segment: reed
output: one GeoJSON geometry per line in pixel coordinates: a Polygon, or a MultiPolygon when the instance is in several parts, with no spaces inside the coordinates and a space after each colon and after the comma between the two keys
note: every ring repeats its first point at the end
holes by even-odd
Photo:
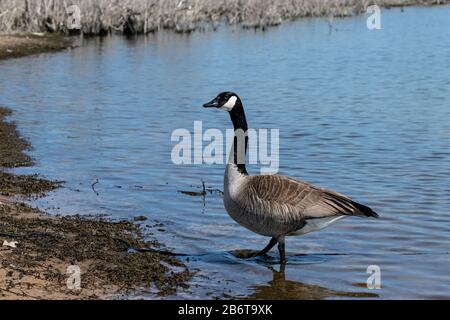
{"type": "Polygon", "coordinates": [[[383,7],[418,5],[434,5],[450,3],[450,0],[0,0],[0,32],[4,33],[27,32],[61,32],[68,33],[67,22],[69,18],[68,8],[72,5],[77,5],[81,10],[80,32],[86,35],[101,35],[115,32],[129,34],[143,34],[163,29],[170,29],[180,32],[187,32],[209,28],[217,28],[220,23],[226,23],[232,25],[240,25],[245,28],[263,28],[280,24],[286,20],[292,20],[300,17],[319,16],[346,16],[364,12],[368,5],[376,4],[383,7]]]}

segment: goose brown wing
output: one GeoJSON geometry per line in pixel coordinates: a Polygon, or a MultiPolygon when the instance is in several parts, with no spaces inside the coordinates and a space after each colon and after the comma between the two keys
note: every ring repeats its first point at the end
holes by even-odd
{"type": "Polygon", "coordinates": [[[354,201],[347,197],[332,191],[326,189],[322,189],[302,181],[283,176],[275,175],[263,175],[251,177],[248,184],[249,196],[252,196],[254,205],[261,205],[266,212],[266,214],[277,215],[284,219],[305,219],[322,218],[340,215],[351,215],[371,217],[378,217],[378,215],[371,209],[354,201]]]}

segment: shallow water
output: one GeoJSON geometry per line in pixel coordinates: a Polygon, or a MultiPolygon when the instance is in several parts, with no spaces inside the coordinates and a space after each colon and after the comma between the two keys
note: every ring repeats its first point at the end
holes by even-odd
{"type": "MultiPolygon", "coordinates": [[[[189,267],[198,271],[189,290],[180,292],[172,298],[236,297],[243,298],[450,298],[450,73],[450,6],[382,11],[382,30],[368,31],[363,16],[335,21],[332,33],[325,19],[304,19],[263,33],[226,28],[214,33],[195,33],[189,36],[164,33],[135,39],[111,38],[85,41],[82,47],[68,51],[0,62],[0,103],[15,110],[14,118],[23,134],[31,140],[36,166],[17,172],[39,172],[48,177],[66,181],[66,187],[37,202],[40,207],[56,213],[107,213],[113,218],[129,218],[144,215],[155,236],[176,252],[189,254],[189,267]],[[201,105],[222,90],[235,90],[243,99],[250,128],[280,128],[280,172],[346,194],[376,210],[381,216],[379,220],[346,219],[323,231],[287,240],[288,264],[280,270],[275,249],[266,259],[242,259],[246,252],[263,248],[268,239],[251,233],[233,222],[224,210],[220,193],[207,194],[206,198],[188,195],[179,191],[200,192],[202,178],[210,189],[222,189],[224,165],[174,165],[171,161],[171,132],[178,127],[193,130],[194,121],[202,120],[204,128],[232,128],[227,114],[203,109],[201,105]],[[381,270],[381,290],[371,290],[366,287],[368,265],[378,265],[381,270]]],[[[250,166],[249,171],[257,174],[258,166],[250,166]]],[[[150,291],[143,297],[153,297],[150,291]]]]}

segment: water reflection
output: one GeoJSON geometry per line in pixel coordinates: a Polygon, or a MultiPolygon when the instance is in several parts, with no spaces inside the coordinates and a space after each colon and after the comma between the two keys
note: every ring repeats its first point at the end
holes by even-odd
{"type": "Polygon", "coordinates": [[[337,291],[316,285],[304,283],[286,279],[286,264],[281,264],[278,271],[272,266],[268,265],[267,268],[271,270],[273,279],[266,284],[252,286],[251,289],[255,291],[250,295],[245,298],[248,299],[261,299],[274,300],[281,299],[296,300],[300,299],[307,300],[324,299],[337,297],[366,298],[377,298],[378,294],[366,292],[355,292],[337,291]]]}

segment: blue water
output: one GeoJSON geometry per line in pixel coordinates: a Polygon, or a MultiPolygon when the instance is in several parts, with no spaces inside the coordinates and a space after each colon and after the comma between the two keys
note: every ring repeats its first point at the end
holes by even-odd
{"type": "MultiPolygon", "coordinates": [[[[173,298],[187,297],[319,298],[450,298],[450,19],[450,6],[382,11],[382,30],[367,30],[364,16],[335,20],[331,33],[326,19],[308,19],[286,24],[263,33],[223,27],[217,32],[180,35],[168,32],[132,39],[114,37],[84,41],[81,47],[64,52],[0,61],[0,104],[15,109],[13,118],[34,147],[30,153],[36,160],[36,167],[16,170],[21,173],[38,172],[47,177],[66,181],[65,187],[36,202],[42,208],[54,213],[108,214],[113,219],[147,216],[147,225],[164,224],[150,229],[154,236],[175,251],[189,254],[189,267],[197,272],[189,289],[179,291],[173,298]],[[348,218],[323,231],[287,240],[288,263],[284,271],[279,269],[276,250],[267,259],[248,260],[239,258],[236,250],[256,250],[264,247],[268,239],[255,235],[233,222],[225,213],[220,193],[208,194],[205,199],[184,194],[178,191],[201,191],[201,179],[211,188],[222,189],[224,165],[174,165],[171,161],[171,132],[179,127],[193,131],[194,121],[203,121],[203,128],[232,128],[227,114],[204,109],[200,106],[223,90],[233,90],[242,96],[250,128],[280,128],[280,172],[345,194],[375,209],[382,217],[377,220],[348,218]],[[371,290],[366,287],[368,265],[378,265],[381,270],[381,290],[371,290]]],[[[259,166],[249,166],[250,173],[259,173],[259,166]]],[[[138,295],[152,298],[150,290],[138,295]]]]}

